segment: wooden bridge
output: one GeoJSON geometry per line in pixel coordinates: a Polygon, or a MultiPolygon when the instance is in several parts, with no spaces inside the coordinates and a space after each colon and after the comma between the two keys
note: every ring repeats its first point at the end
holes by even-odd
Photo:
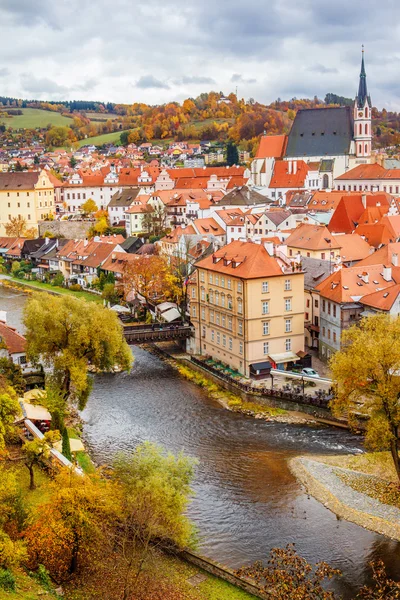
{"type": "Polygon", "coordinates": [[[182,324],[184,323],[174,324],[158,324],[130,325],[124,326],[124,333],[126,341],[130,344],[152,343],[152,342],[184,340],[194,335],[194,328],[189,324],[182,324]]]}

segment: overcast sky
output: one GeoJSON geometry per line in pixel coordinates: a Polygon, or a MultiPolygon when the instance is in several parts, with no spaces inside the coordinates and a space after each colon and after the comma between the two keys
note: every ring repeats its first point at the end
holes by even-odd
{"type": "Polygon", "coordinates": [[[0,33],[2,44],[0,59],[0,95],[41,99],[82,99],[128,103],[139,101],[155,104],[178,100],[212,90],[230,93],[238,87],[238,96],[269,103],[277,98],[324,96],[328,92],[354,97],[357,89],[360,66],[361,44],[364,43],[368,87],[374,105],[400,111],[400,53],[398,41],[400,30],[400,1],[386,0],[377,6],[376,0],[345,0],[288,2],[284,0],[142,0],[0,0],[0,33]]]}

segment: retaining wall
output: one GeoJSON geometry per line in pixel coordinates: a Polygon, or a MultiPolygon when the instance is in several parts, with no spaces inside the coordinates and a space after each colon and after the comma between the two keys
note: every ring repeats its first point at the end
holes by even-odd
{"type": "Polygon", "coordinates": [[[47,230],[56,236],[56,237],[62,235],[67,239],[82,239],[86,238],[89,230],[94,223],[90,221],[69,221],[56,220],[52,221],[43,221],[39,223],[39,235],[43,235],[47,230]]]}

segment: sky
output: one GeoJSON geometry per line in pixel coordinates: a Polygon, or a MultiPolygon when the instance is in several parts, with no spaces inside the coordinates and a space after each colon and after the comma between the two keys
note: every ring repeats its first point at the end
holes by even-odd
{"type": "Polygon", "coordinates": [[[3,42],[0,57],[0,95],[43,100],[81,99],[122,103],[143,102],[157,104],[193,97],[208,91],[238,92],[238,97],[268,103],[278,98],[324,97],[327,91],[353,98],[357,90],[361,56],[361,45],[364,44],[368,88],[374,106],[400,111],[400,51],[398,42],[400,30],[400,1],[387,0],[378,6],[375,0],[349,0],[289,2],[285,0],[143,0],[0,0],[0,38],[3,42]]]}

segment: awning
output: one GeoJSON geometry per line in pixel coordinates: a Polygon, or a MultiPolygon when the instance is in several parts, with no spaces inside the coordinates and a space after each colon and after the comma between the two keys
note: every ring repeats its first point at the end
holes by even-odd
{"type": "Polygon", "coordinates": [[[250,365],[250,369],[254,371],[260,371],[273,368],[272,367],[272,364],[268,361],[264,361],[266,362],[254,363],[250,365]]]}
{"type": "Polygon", "coordinates": [[[269,357],[274,363],[278,364],[290,362],[295,362],[300,360],[300,357],[295,354],[296,353],[290,352],[284,352],[286,353],[282,353],[273,355],[269,355],[269,357]]]}
{"type": "Polygon", "coordinates": [[[306,328],[311,331],[317,332],[321,331],[320,330],[319,326],[313,325],[314,324],[310,324],[306,325],[306,328]]]}
{"type": "Polygon", "coordinates": [[[21,399],[19,401],[22,410],[23,416],[17,418],[17,422],[24,419],[28,419],[32,421],[51,421],[51,415],[45,407],[38,405],[34,405],[27,402],[21,399]]]}

